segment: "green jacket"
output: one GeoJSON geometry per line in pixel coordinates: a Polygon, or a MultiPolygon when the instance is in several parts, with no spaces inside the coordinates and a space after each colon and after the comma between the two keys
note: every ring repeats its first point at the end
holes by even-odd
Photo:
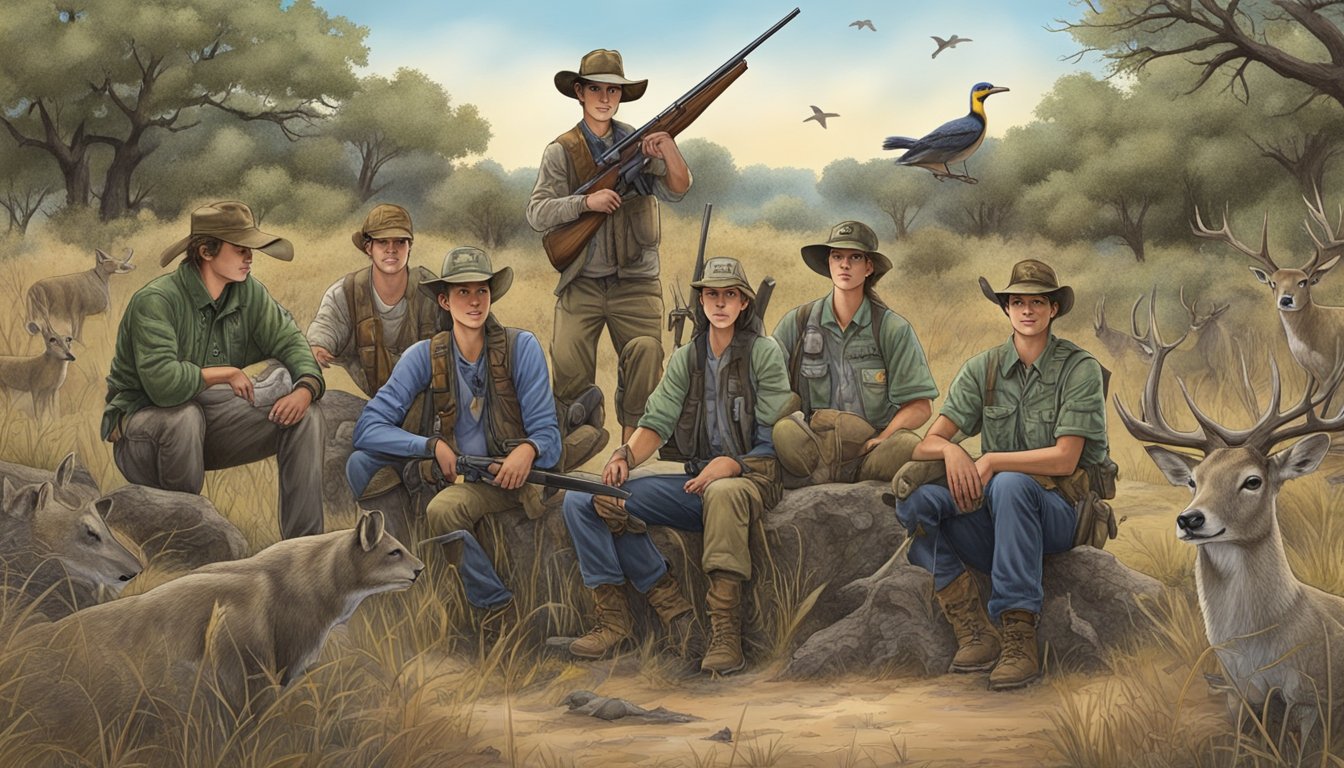
{"type": "Polygon", "coordinates": [[[966,362],[953,381],[941,410],[966,435],[982,434],[982,449],[986,452],[1013,452],[1053,446],[1061,435],[1074,435],[1086,438],[1079,465],[1095,465],[1106,459],[1108,450],[1102,370],[1095,358],[1071,342],[1051,335],[1041,356],[1031,367],[1024,367],[1010,339],[1006,343],[977,354],[966,362]],[[997,356],[994,405],[985,406],[988,364],[997,356]]]}
{"type": "Polygon", "coordinates": [[[205,388],[202,368],[225,366],[241,368],[274,357],[285,365],[295,382],[305,376],[315,384],[320,397],[325,383],[308,343],[288,313],[254,277],[227,286],[217,301],[210,299],[197,268],[184,260],[175,272],[158,277],[134,294],[120,322],[114,355],[107,380],[108,390],[101,431],[106,440],[122,419],[147,406],[173,407],[191,400],[205,388]]]}

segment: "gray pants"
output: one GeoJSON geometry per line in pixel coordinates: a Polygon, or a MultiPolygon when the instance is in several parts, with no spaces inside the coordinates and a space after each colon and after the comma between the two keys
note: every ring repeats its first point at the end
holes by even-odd
{"type": "Polygon", "coordinates": [[[282,427],[268,420],[269,406],[254,406],[236,395],[223,383],[206,389],[192,401],[171,408],[145,407],[123,421],[121,438],[113,446],[114,461],[129,482],[162,489],[197,494],[201,493],[205,471],[234,467],[276,455],[279,468],[279,513],[282,538],[323,533],[322,493],[323,421],[315,403],[301,420],[291,427],[282,427]]]}

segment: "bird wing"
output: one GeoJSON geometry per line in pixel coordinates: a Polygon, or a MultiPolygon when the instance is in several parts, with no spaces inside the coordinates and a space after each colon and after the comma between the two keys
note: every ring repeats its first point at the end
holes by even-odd
{"type": "Polygon", "coordinates": [[[813,117],[820,116],[824,114],[823,110],[818,107],[814,105],[809,106],[813,112],[813,117]]]}
{"type": "Polygon", "coordinates": [[[931,38],[937,43],[940,48],[946,45],[947,41],[937,36],[931,36],[931,38]]]}
{"type": "Polygon", "coordinates": [[[984,133],[985,124],[971,115],[945,123],[909,146],[907,153],[897,160],[904,163],[928,161],[940,161],[950,157],[972,145],[984,133]]]}
{"type": "Polygon", "coordinates": [[[872,31],[876,31],[875,27],[871,20],[864,20],[864,24],[872,31]]]}
{"type": "Polygon", "coordinates": [[[856,27],[861,29],[863,26],[863,21],[857,20],[852,22],[847,26],[852,27],[856,27]]]}

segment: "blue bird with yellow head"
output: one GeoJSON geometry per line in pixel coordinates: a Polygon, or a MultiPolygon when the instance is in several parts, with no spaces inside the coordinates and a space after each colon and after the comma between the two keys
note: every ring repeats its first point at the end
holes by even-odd
{"type": "Polygon", "coordinates": [[[896,160],[896,164],[925,168],[940,180],[948,178],[976,184],[978,180],[968,175],[965,162],[980,146],[986,134],[987,124],[984,102],[990,95],[1010,90],[1005,87],[997,87],[987,82],[980,82],[973,86],[970,93],[970,111],[966,116],[947,122],[920,139],[897,136],[887,137],[883,143],[883,150],[906,149],[906,153],[896,160]],[[963,162],[963,174],[955,174],[950,170],[949,163],[963,162]]]}

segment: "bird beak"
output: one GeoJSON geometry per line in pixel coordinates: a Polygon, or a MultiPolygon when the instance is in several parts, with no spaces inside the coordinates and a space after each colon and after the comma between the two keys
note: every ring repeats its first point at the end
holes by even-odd
{"type": "Polygon", "coordinates": [[[987,91],[986,96],[1001,92],[1008,92],[1010,89],[1006,87],[993,87],[987,91]]]}

